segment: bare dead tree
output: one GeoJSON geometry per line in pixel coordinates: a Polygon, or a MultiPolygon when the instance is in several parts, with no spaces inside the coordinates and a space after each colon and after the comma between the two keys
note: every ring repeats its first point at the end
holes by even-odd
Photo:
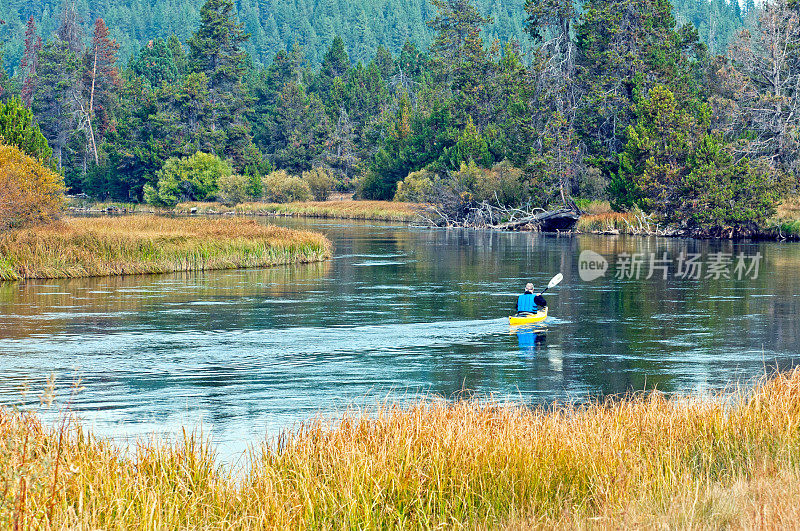
{"type": "Polygon", "coordinates": [[[759,25],[753,32],[745,31],[740,34],[731,49],[730,58],[734,71],[728,73],[731,82],[740,86],[732,95],[736,104],[730,117],[730,130],[752,130],[753,135],[737,143],[738,156],[766,161],[773,170],[797,173],[800,160],[798,156],[800,124],[800,12],[785,0],[774,0],[766,4],[759,18],[759,25]]]}

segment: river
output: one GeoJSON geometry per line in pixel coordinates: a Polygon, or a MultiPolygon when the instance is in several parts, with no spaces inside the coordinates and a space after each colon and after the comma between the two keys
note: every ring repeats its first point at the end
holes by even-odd
{"type": "Polygon", "coordinates": [[[402,401],[424,396],[451,397],[467,393],[531,403],[574,400],[655,388],[667,392],[705,392],[744,384],[772,370],[789,368],[798,360],[800,299],[800,244],[593,236],[565,237],[529,234],[426,229],[380,223],[285,220],[275,223],[324,232],[335,244],[335,258],[325,263],[265,269],[108,278],[0,283],[0,403],[38,410],[52,420],[67,406],[99,434],[127,442],[149,434],[176,435],[183,425],[211,437],[222,459],[231,459],[252,444],[321,413],[331,415],[350,407],[371,406],[384,399],[402,401]],[[516,297],[528,280],[541,289],[559,271],[565,282],[547,295],[551,316],[542,327],[514,330],[507,325],[516,297]],[[41,397],[49,376],[54,375],[56,404],[43,407],[41,397]],[[608,261],[606,275],[590,281],[580,278],[604,267],[598,256],[608,261]]]}

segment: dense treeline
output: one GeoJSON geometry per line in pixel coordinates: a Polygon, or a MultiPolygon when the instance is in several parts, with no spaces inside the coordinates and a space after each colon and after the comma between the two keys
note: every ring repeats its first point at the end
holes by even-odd
{"type": "MultiPolygon", "coordinates": [[[[436,11],[427,0],[314,0],[236,0],[236,10],[245,30],[252,38],[243,46],[256,65],[269,65],[274,54],[283,49],[290,49],[295,42],[302,45],[311,64],[318,65],[334,36],[341,35],[349,56],[355,61],[369,62],[381,45],[397,54],[407,40],[425,49],[432,41],[434,34],[427,24],[436,11]]],[[[199,23],[202,0],[105,0],[99,1],[75,0],[74,4],[85,33],[91,32],[91,26],[97,18],[103,18],[120,46],[120,59],[127,61],[152,39],[174,35],[185,43],[199,23]]],[[[33,1],[5,0],[0,2],[0,18],[7,22],[0,29],[0,39],[6,42],[6,65],[12,75],[23,53],[22,42],[28,18],[33,15],[43,36],[51,36],[60,25],[63,0],[39,0],[33,1]]],[[[681,0],[676,3],[676,15],[680,21],[695,24],[713,52],[722,52],[727,43],[746,18],[737,3],[726,0],[681,0]]],[[[493,19],[494,23],[486,29],[489,43],[496,38],[504,42],[513,39],[525,43],[524,1],[478,0],[477,4],[482,14],[493,19]]]]}
{"type": "Polygon", "coordinates": [[[428,25],[435,38],[425,49],[408,39],[397,54],[381,46],[367,62],[351,59],[344,38],[333,36],[317,67],[310,66],[306,48],[297,43],[276,53],[266,68],[255,67],[246,47],[252,42],[231,0],[208,0],[201,9],[199,25],[184,42],[175,36],[150,41],[121,69],[118,46],[102,19],[97,19],[85,46],[76,10],[67,4],[53,38],[42,40],[30,17],[17,76],[6,83],[10,94],[19,85],[24,104],[30,105],[53,152],[52,163],[64,173],[69,191],[99,197],[170,205],[182,199],[298,198],[325,195],[332,184],[374,199],[404,198],[435,202],[457,217],[479,202],[541,206],[572,202],[572,197],[608,198],[617,209],[641,208],[673,222],[714,231],[751,231],[770,216],[779,193],[797,182],[797,90],[800,73],[800,9],[794,0],[777,0],[764,9],[753,28],[733,36],[730,53],[712,55],[693,24],[678,25],[669,0],[587,0],[578,6],[571,0],[528,0],[522,19],[530,54],[516,41],[487,40],[485,28],[494,22],[469,0],[434,0],[428,25]]]}

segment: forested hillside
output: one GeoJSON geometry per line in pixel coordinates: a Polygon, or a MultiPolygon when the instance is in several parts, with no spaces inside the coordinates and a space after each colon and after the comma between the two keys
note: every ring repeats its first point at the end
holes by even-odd
{"type": "Polygon", "coordinates": [[[55,33],[42,35],[33,16],[27,21],[18,73],[0,82],[10,110],[0,117],[0,134],[15,127],[16,116],[30,108],[53,156],[23,140],[17,144],[63,173],[69,192],[104,199],[143,201],[168,208],[185,200],[239,202],[256,199],[279,202],[325,197],[332,187],[369,199],[398,199],[439,205],[443,220],[461,222],[486,204],[491,208],[574,206],[573,200],[607,199],[616,210],[643,210],[666,222],[713,231],[750,233],[772,216],[782,194],[797,190],[800,173],[800,50],[794,37],[800,33],[800,3],[780,0],[747,14],[729,5],[737,17],[752,18],[749,32],[714,24],[707,28],[720,51],[713,54],[692,23],[679,23],[669,0],[585,0],[578,8],[572,0],[529,0],[515,20],[524,27],[528,54],[515,42],[494,42],[489,18],[470,0],[432,0],[426,26],[434,38],[427,43],[407,39],[396,53],[380,45],[364,62],[348,53],[344,32],[319,49],[298,43],[278,51],[263,65],[253,64],[247,51],[252,42],[232,0],[207,0],[187,39],[152,37],[126,62],[109,26],[99,17],[87,33],[80,23],[81,14],[68,3],[59,14],[55,33]],[[729,33],[730,49],[716,41],[729,33]],[[307,57],[321,54],[318,66],[307,57]]]}
{"type": "MultiPolygon", "coordinates": [[[[436,11],[427,0],[236,0],[237,15],[251,38],[244,46],[257,64],[268,65],[277,50],[291,48],[295,41],[303,46],[312,64],[319,64],[326,49],[337,34],[343,38],[346,50],[352,60],[367,62],[381,44],[396,54],[408,39],[424,49],[432,42],[433,30],[425,24],[436,11]]],[[[120,47],[120,55],[123,63],[151,39],[175,35],[184,43],[199,23],[199,12],[204,0],[75,0],[74,4],[84,31],[88,36],[95,18],[103,18],[120,47]]],[[[5,43],[6,66],[11,75],[19,63],[23,50],[22,42],[28,17],[33,16],[43,37],[51,36],[58,26],[63,0],[0,0],[0,17],[7,22],[0,29],[0,37],[5,43]]],[[[742,27],[745,11],[736,3],[731,4],[726,0],[679,0],[674,4],[677,21],[696,24],[701,37],[714,53],[721,53],[736,30],[742,27]]],[[[486,27],[485,41],[515,39],[526,45],[524,0],[477,0],[481,14],[491,17],[494,23],[486,27]]],[[[753,0],[746,0],[752,7],[753,0]]]]}

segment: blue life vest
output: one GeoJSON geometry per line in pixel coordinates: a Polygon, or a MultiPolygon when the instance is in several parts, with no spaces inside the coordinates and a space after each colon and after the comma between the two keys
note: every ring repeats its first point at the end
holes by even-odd
{"type": "Polygon", "coordinates": [[[519,296],[517,307],[517,311],[520,312],[536,313],[538,310],[537,306],[534,300],[535,296],[532,294],[526,293],[519,296]]]}

